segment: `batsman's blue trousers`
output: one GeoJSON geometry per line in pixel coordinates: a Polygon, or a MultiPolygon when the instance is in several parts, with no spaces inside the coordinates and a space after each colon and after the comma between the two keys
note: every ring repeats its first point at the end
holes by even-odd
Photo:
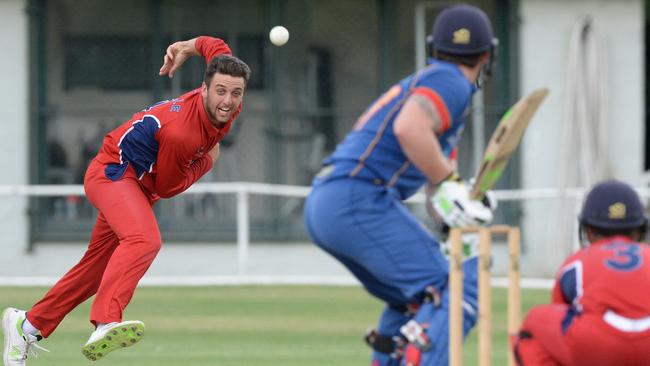
{"type": "MultiPolygon", "coordinates": [[[[400,326],[410,318],[395,310],[407,304],[418,304],[422,302],[425,288],[432,286],[445,296],[447,291],[448,263],[440,251],[438,241],[407,208],[394,190],[365,180],[350,178],[327,180],[315,179],[312,191],[306,201],[304,214],[306,226],[313,241],[347,267],[371,294],[387,303],[387,307],[381,317],[378,328],[380,333],[389,336],[398,334],[400,326]]],[[[447,309],[443,306],[439,308],[423,306],[415,317],[417,321],[428,324],[430,333],[436,337],[445,337],[440,330],[441,326],[447,328],[447,309]]],[[[465,300],[470,303],[476,301],[475,260],[466,263],[465,300]]],[[[474,325],[475,319],[466,322],[466,333],[474,325]]],[[[389,362],[380,362],[382,366],[389,362]]]]}

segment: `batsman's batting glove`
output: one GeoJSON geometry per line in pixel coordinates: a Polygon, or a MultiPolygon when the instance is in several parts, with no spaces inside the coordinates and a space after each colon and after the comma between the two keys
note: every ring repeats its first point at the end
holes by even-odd
{"type": "Polygon", "coordinates": [[[485,197],[493,196],[491,203],[490,198],[481,201],[471,199],[470,196],[471,185],[461,181],[446,180],[442,183],[432,198],[433,206],[435,210],[445,223],[451,227],[462,227],[488,225],[493,219],[493,210],[492,203],[496,207],[496,201],[493,194],[486,194],[485,197]]]}
{"type": "MultiPolygon", "coordinates": [[[[493,191],[491,190],[487,190],[484,194],[481,200],[485,206],[489,207],[492,211],[493,212],[495,211],[498,205],[498,201],[493,191]]],[[[472,190],[475,184],[475,178],[471,178],[468,182],[470,191],[472,190]]]]}

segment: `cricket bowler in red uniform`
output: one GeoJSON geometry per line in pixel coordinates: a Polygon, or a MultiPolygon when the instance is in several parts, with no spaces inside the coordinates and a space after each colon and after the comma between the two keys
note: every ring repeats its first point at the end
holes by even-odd
{"type": "Polygon", "coordinates": [[[3,328],[5,340],[4,355],[4,366],[24,366],[31,347],[41,348],[35,342],[50,335],[68,313],[95,294],[89,320],[97,327],[81,351],[89,360],[97,360],[116,349],[129,346],[140,340],[144,333],[144,324],[140,321],[122,321],[122,315],[139,281],[152,263],[161,246],[161,237],[152,206],[158,199],[172,197],[184,191],[211,169],[219,154],[219,142],[228,132],[242,107],[242,100],[250,74],[250,69],[245,63],[233,56],[227,44],[220,39],[204,36],[174,44],[168,47],[159,74],[171,76],[190,56],[202,56],[207,64],[204,81],[200,88],[191,91],[177,98],[159,103],[133,115],[131,119],[108,134],[98,154],[89,166],[85,176],[84,185],[87,198],[99,211],[87,251],[79,263],[63,276],[46,295],[27,311],[9,308],[3,312],[3,328]]]}
{"type": "Polygon", "coordinates": [[[608,181],[596,185],[587,196],[579,218],[581,241],[587,245],[566,260],[559,271],[552,295],[552,304],[537,306],[529,312],[514,343],[514,352],[518,365],[533,366],[643,366],[650,365],[650,272],[650,246],[644,243],[647,221],[643,206],[634,190],[626,184],[615,181],[608,181]]]}

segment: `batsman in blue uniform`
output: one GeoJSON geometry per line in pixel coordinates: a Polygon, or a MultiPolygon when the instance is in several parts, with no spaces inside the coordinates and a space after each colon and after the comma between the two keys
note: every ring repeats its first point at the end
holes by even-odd
{"type": "MultiPolygon", "coordinates": [[[[469,196],[471,186],[457,178],[454,159],[455,149],[463,129],[471,98],[484,75],[489,74],[496,42],[489,19],[482,10],[470,5],[455,5],[443,10],[437,17],[429,40],[430,64],[391,87],[364,112],[346,138],[324,162],[323,170],[313,179],[313,186],[305,206],[305,221],[309,233],[315,243],[346,266],[364,286],[368,292],[386,303],[377,328],[366,335],[366,340],[374,350],[372,365],[448,365],[448,260],[441,251],[439,242],[407,208],[403,202],[426,184],[437,189],[430,202],[441,219],[449,226],[469,226],[485,224],[491,221],[494,202],[472,200],[469,196]]],[[[476,322],[477,312],[476,258],[465,260],[464,329],[466,334],[476,322]]]]}

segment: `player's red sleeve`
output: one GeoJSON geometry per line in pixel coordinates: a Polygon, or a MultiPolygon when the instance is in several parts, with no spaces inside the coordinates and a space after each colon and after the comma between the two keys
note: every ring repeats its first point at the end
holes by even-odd
{"type": "Polygon", "coordinates": [[[440,119],[440,124],[435,132],[439,135],[445,132],[451,125],[451,116],[447,107],[447,106],[441,96],[435,91],[429,88],[425,87],[418,87],[413,90],[413,94],[418,94],[423,96],[430,100],[436,111],[440,119]]]}
{"type": "Polygon", "coordinates": [[[155,189],[157,194],[163,198],[169,198],[181,193],[187,189],[211,169],[213,165],[213,160],[207,153],[192,162],[191,164],[184,160],[181,155],[174,148],[174,144],[162,144],[158,153],[158,157],[155,189]]]}
{"type": "Polygon", "coordinates": [[[232,55],[232,52],[228,45],[221,39],[207,36],[199,36],[195,42],[195,46],[197,50],[204,58],[208,65],[214,57],[223,54],[232,55]]]}

